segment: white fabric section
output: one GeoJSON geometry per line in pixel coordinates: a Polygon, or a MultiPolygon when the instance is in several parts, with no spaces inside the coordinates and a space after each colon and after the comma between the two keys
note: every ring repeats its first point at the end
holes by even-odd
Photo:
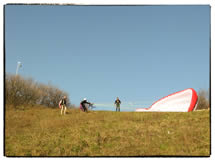
{"type": "Polygon", "coordinates": [[[188,112],[188,110],[190,106],[192,99],[192,94],[193,94],[191,89],[187,89],[187,90],[182,91],[166,97],[153,104],[150,109],[137,109],[136,111],[152,111],[169,112],[188,112]]]}

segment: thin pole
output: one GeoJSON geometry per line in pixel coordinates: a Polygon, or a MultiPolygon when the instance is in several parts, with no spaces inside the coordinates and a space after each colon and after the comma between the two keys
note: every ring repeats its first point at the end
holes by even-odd
{"type": "Polygon", "coordinates": [[[22,62],[17,62],[17,63],[16,75],[18,75],[18,71],[22,64],[20,63],[22,62]]]}

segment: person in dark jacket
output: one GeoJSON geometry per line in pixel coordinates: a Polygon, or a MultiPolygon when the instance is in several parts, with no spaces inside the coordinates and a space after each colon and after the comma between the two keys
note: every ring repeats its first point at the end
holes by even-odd
{"type": "Polygon", "coordinates": [[[89,106],[94,104],[89,102],[88,102],[86,98],[84,98],[82,102],[81,100],[80,106],[81,105],[85,113],[86,111],[87,113],[88,109],[87,105],[89,105],[89,106]]]}
{"type": "Polygon", "coordinates": [[[116,101],[115,99],[116,111],[119,111],[120,113],[120,106],[121,102],[118,97],[117,97],[116,101]]]}

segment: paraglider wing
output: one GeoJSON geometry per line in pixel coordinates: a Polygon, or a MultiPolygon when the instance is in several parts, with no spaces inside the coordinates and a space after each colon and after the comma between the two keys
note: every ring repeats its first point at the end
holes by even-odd
{"type": "Polygon", "coordinates": [[[80,110],[84,111],[82,104],[80,104],[80,110]]]}
{"type": "Polygon", "coordinates": [[[148,108],[140,108],[136,109],[137,112],[150,111],[170,112],[187,112],[191,111],[195,108],[198,98],[197,94],[195,90],[191,88],[180,91],[167,96],[159,100],[154,103],[148,108]]]}
{"type": "Polygon", "coordinates": [[[61,105],[62,99],[59,103],[59,108],[61,108],[61,105]]]}

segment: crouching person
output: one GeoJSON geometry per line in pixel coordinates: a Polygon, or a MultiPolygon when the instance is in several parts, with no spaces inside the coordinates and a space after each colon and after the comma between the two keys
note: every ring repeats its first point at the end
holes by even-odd
{"type": "Polygon", "coordinates": [[[66,112],[67,106],[66,108],[67,99],[66,101],[67,97],[65,95],[62,100],[61,98],[61,101],[59,102],[59,106],[61,109],[61,116],[63,112],[65,116],[66,112]]]}
{"type": "Polygon", "coordinates": [[[86,98],[85,98],[81,101],[80,105],[80,109],[85,112],[88,112],[88,107],[86,106],[91,106],[94,104],[89,102],[88,102],[86,98]]]}

